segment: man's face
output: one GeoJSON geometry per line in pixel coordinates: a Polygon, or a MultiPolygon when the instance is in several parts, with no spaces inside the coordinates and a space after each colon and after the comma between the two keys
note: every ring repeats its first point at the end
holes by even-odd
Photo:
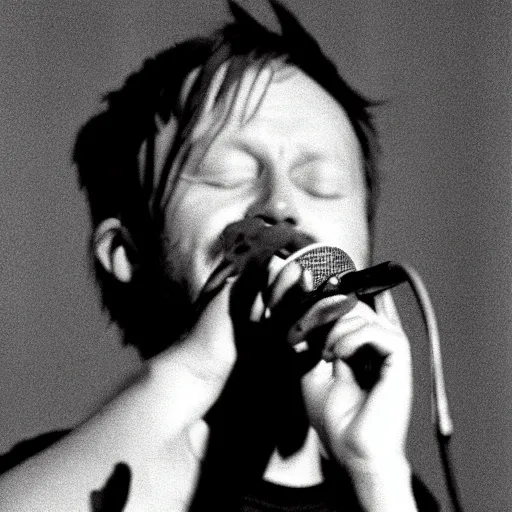
{"type": "Polygon", "coordinates": [[[312,79],[296,68],[286,67],[277,71],[269,85],[270,72],[265,71],[254,83],[255,72],[250,70],[244,76],[225,125],[216,133],[215,126],[227,112],[222,107],[208,108],[194,129],[190,152],[166,212],[166,252],[172,277],[185,286],[191,300],[196,298],[213,270],[222,259],[220,237],[226,226],[247,216],[262,215],[270,222],[288,219],[300,230],[322,243],[339,247],[348,253],[358,268],[368,265],[369,251],[367,216],[367,197],[360,146],[347,115],[337,102],[312,79]]]}

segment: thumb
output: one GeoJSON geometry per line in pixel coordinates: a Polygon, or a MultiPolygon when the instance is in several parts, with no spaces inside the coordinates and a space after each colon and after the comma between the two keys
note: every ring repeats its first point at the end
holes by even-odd
{"type": "Polygon", "coordinates": [[[375,296],[374,301],[375,306],[375,310],[378,315],[383,317],[387,319],[391,324],[395,328],[402,331],[403,327],[400,318],[394,301],[392,296],[391,291],[387,290],[382,292],[375,296]]]}
{"type": "Polygon", "coordinates": [[[170,430],[179,430],[190,425],[204,416],[219,396],[230,373],[236,357],[236,352],[232,335],[232,327],[228,312],[229,298],[231,285],[228,283],[205,307],[190,331],[168,349],[148,362],[152,395],[152,399],[165,406],[160,413],[167,417],[166,422],[170,430]],[[172,410],[172,414],[164,412],[172,410]]]}
{"type": "Polygon", "coordinates": [[[229,312],[229,305],[233,280],[225,282],[217,293],[202,310],[196,322],[180,343],[187,363],[191,369],[206,379],[226,377],[235,361],[236,355],[233,324],[229,312]]]}

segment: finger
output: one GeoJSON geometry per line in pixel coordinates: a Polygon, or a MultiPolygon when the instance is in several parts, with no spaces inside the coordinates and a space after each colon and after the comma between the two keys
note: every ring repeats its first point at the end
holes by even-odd
{"type": "Polygon", "coordinates": [[[273,335],[284,341],[290,328],[302,315],[308,306],[309,294],[312,284],[312,277],[310,271],[302,269],[299,264],[292,262],[284,268],[270,288],[267,297],[267,317],[270,321],[273,335]]]}
{"type": "Polygon", "coordinates": [[[359,411],[366,398],[366,394],[361,388],[350,366],[344,360],[338,360],[332,363],[334,382],[331,392],[330,399],[331,402],[326,404],[327,408],[331,411],[334,416],[330,421],[337,421],[340,428],[343,422],[348,421],[356,415],[359,411]]]}
{"type": "Polygon", "coordinates": [[[396,406],[393,401],[399,401],[405,405],[399,408],[407,417],[411,398],[412,376],[411,361],[408,343],[404,334],[394,329],[388,329],[377,323],[360,325],[361,319],[353,319],[348,326],[337,326],[333,330],[322,355],[328,361],[341,361],[349,366],[356,381],[361,389],[367,393],[367,405],[369,410],[380,411],[379,414],[385,414],[386,410],[393,410],[396,406]]]}
{"type": "Polygon", "coordinates": [[[199,419],[190,426],[188,430],[188,440],[190,449],[195,458],[199,461],[203,460],[205,454],[209,436],[209,429],[208,425],[204,419],[199,419]]]}
{"type": "Polygon", "coordinates": [[[348,296],[340,295],[327,297],[314,304],[299,321],[293,324],[287,335],[287,342],[294,348],[296,355],[294,362],[296,370],[299,375],[303,375],[308,372],[321,360],[325,344],[333,325],[342,317],[354,308],[358,302],[356,296],[352,294],[348,296]]]}
{"type": "Polygon", "coordinates": [[[293,325],[288,333],[288,341],[292,346],[300,342],[307,341],[315,330],[333,323],[353,309],[358,302],[355,296],[336,295],[322,299],[316,303],[293,325]]]}
{"type": "Polygon", "coordinates": [[[344,336],[344,335],[362,328],[368,326],[372,325],[382,330],[383,333],[389,332],[401,336],[408,346],[404,332],[399,323],[399,319],[391,297],[389,294],[388,296],[379,298],[378,306],[380,315],[369,306],[363,302],[359,301],[347,314],[340,318],[333,331],[333,336],[344,336]],[[384,311],[392,317],[388,318],[384,311]]]}
{"type": "Polygon", "coordinates": [[[366,322],[360,318],[354,318],[350,320],[338,322],[333,328],[329,334],[324,350],[323,357],[328,361],[338,359],[345,360],[353,355],[359,349],[364,345],[371,344],[378,352],[384,356],[397,352],[403,352],[402,347],[404,344],[402,337],[395,331],[390,330],[375,322],[366,322]]]}
{"type": "Polygon", "coordinates": [[[234,284],[231,296],[230,305],[230,314],[234,322],[239,322],[243,325],[249,320],[256,298],[267,281],[267,268],[271,255],[260,252],[248,261],[243,271],[234,284]]]}
{"type": "Polygon", "coordinates": [[[283,267],[274,280],[267,289],[264,294],[264,301],[266,306],[271,310],[275,308],[278,303],[282,300],[284,295],[293,287],[298,286],[302,289],[304,285],[301,282],[303,274],[302,267],[296,262],[292,262],[283,267]]]}
{"type": "Polygon", "coordinates": [[[261,230],[255,240],[253,240],[248,250],[238,263],[241,273],[233,288],[230,310],[231,316],[236,323],[241,322],[239,325],[245,326],[247,322],[253,315],[255,304],[257,297],[261,301],[260,292],[265,289],[269,278],[269,264],[276,250],[282,246],[290,236],[289,228],[285,229],[284,227],[274,226],[261,230]]]}
{"type": "Polygon", "coordinates": [[[343,361],[339,360],[332,363],[322,360],[302,378],[302,386],[305,403],[312,425],[324,440],[330,438],[325,433],[333,431],[333,423],[340,427],[349,423],[364,402],[365,394],[358,385],[349,367],[343,361]]]}
{"type": "Polygon", "coordinates": [[[390,323],[398,329],[403,330],[402,324],[394,301],[390,290],[387,290],[377,295],[376,295],[374,299],[375,309],[378,315],[381,315],[388,319],[390,323]]]}
{"type": "Polygon", "coordinates": [[[212,273],[203,287],[194,305],[196,318],[200,316],[202,312],[210,302],[223,288],[229,278],[234,276],[236,269],[234,265],[223,261],[212,273]]]}
{"type": "Polygon", "coordinates": [[[380,317],[370,308],[364,304],[358,303],[356,307],[334,325],[329,334],[322,356],[325,360],[330,361],[342,360],[350,366],[362,389],[369,391],[381,380],[385,377],[390,368],[397,369],[398,373],[409,374],[410,364],[410,355],[408,342],[403,332],[392,325],[386,318],[380,317]]]}
{"type": "Polygon", "coordinates": [[[366,326],[348,335],[345,335],[341,343],[336,344],[333,349],[324,351],[324,357],[336,361],[341,361],[350,368],[352,374],[360,389],[367,392],[371,391],[382,378],[384,369],[388,359],[392,353],[391,348],[383,343],[382,336],[377,343],[370,340],[375,340],[379,334],[376,329],[370,326],[366,326]]]}

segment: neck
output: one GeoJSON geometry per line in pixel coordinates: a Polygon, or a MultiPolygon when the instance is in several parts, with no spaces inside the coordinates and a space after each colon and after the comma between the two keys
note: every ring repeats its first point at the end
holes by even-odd
{"type": "Polygon", "coordinates": [[[282,458],[276,450],[274,450],[264,475],[264,479],[273,483],[289,487],[303,487],[312,486],[321,483],[323,480],[320,455],[322,450],[320,442],[316,433],[311,427],[305,442],[302,448],[295,454],[287,458],[282,458]]]}

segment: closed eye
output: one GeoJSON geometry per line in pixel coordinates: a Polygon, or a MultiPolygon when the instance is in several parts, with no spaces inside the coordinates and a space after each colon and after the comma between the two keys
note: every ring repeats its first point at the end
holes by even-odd
{"type": "Polygon", "coordinates": [[[294,184],[305,192],[313,197],[328,199],[335,199],[343,197],[349,194],[352,187],[352,181],[347,173],[339,162],[334,159],[312,154],[303,157],[295,163],[291,173],[291,177],[294,184]]]}
{"type": "Polygon", "coordinates": [[[260,166],[256,158],[252,155],[237,148],[224,149],[220,148],[209,152],[197,168],[189,173],[184,173],[179,177],[184,181],[229,189],[251,184],[259,177],[261,171],[260,166]]]}

